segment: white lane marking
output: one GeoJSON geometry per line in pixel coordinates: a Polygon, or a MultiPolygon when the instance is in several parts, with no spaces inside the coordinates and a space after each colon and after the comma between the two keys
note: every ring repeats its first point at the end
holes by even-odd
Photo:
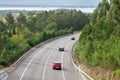
{"type": "Polygon", "coordinates": [[[49,55],[46,61],[43,72],[42,80],[46,79],[45,78],[45,73],[47,64],[49,59],[52,54],[50,54],[54,52],[54,50],[50,53],[49,54],[49,55]]]}
{"type": "MultiPolygon", "coordinates": [[[[50,53],[49,54],[49,55],[46,61],[43,72],[42,80],[46,79],[45,78],[45,73],[47,64],[49,59],[52,54],[50,54],[54,52],[54,50],[50,53]]],[[[58,45],[57,43],[56,45],[58,45]]],[[[55,46],[55,45],[54,44],[54,46],[55,46]]]]}
{"type": "MultiPolygon", "coordinates": [[[[62,69],[63,67],[63,61],[64,53],[66,52],[63,52],[61,59],[62,65],[62,69]]],[[[63,69],[62,70],[63,80],[65,80],[65,75],[63,69]]],[[[66,48],[68,48],[68,46],[69,46],[73,43],[69,43],[71,44],[68,44],[66,48]]]]}
{"type": "MultiPolygon", "coordinates": [[[[36,53],[36,55],[34,55],[34,56],[30,61],[23,72],[21,78],[20,76],[20,80],[22,80],[24,75],[25,75],[26,72],[28,68],[32,62],[36,57],[38,54],[46,48],[44,46],[44,48],[40,50],[41,51],[36,53]]],[[[44,68],[44,71],[43,72],[45,76],[45,69],[47,68],[44,68]]],[[[44,76],[42,79],[44,80],[44,76]]],[[[48,46],[47,45],[47,47],[48,47],[48,46]]],[[[47,62],[48,62],[48,61],[47,60],[47,62]]],[[[46,64],[47,64],[47,63],[46,62],[46,64]]],[[[46,66],[46,65],[45,64],[45,66],[46,66]]]]}
{"type": "MultiPolygon", "coordinates": [[[[62,67],[63,68],[63,59],[64,53],[63,51],[61,59],[62,67]]],[[[63,69],[62,69],[63,80],[65,80],[65,77],[63,69]]]]}
{"type": "Polygon", "coordinates": [[[22,79],[26,72],[28,68],[32,62],[41,51],[45,49],[47,47],[44,47],[44,48],[40,50],[40,52],[37,52],[35,56],[34,54],[34,56],[30,61],[26,67],[23,73],[22,72],[22,77],[21,75],[20,80],[22,80],[22,79]]]}

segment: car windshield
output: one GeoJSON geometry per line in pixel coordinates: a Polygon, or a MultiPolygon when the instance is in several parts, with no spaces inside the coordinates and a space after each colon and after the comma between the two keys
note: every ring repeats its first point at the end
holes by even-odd
{"type": "Polygon", "coordinates": [[[54,63],[57,65],[61,65],[61,63],[54,63]]]}

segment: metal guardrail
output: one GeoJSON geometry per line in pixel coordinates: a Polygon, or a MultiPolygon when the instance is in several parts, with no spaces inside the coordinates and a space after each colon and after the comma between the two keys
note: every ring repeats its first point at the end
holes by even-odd
{"type": "Polygon", "coordinates": [[[14,67],[15,67],[19,64],[27,57],[31,54],[38,48],[47,43],[51,41],[62,37],[72,35],[70,34],[66,34],[68,35],[64,35],[52,38],[43,42],[42,42],[29,50],[22,56],[14,63],[8,68],[4,70],[4,71],[0,73],[0,80],[6,80],[6,79],[8,76],[8,71],[14,67]]]}
{"type": "MultiPolygon", "coordinates": [[[[95,80],[92,78],[87,74],[83,71],[81,70],[79,64],[78,66],[75,64],[73,59],[74,55],[74,49],[77,42],[78,41],[76,41],[73,46],[72,49],[72,54],[71,59],[72,57],[72,62],[76,70],[77,72],[78,70],[78,72],[81,76],[81,72],[87,79],[91,80],[95,80]]],[[[84,78],[83,80],[85,80],[84,78]]]]}

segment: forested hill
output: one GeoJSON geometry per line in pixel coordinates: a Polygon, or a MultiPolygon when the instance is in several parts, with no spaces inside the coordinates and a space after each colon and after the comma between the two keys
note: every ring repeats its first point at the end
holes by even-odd
{"type": "Polygon", "coordinates": [[[88,65],[91,66],[97,66],[101,67],[115,71],[116,75],[119,76],[120,76],[120,0],[111,0],[110,3],[106,0],[103,0],[97,7],[94,11],[94,12],[91,19],[90,23],[86,25],[82,31],[81,35],[78,42],[76,49],[76,55],[79,61],[79,62],[83,62],[83,63],[88,65]]]}
{"type": "Polygon", "coordinates": [[[10,65],[15,61],[29,49],[34,46],[41,42],[54,37],[66,34],[72,33],[73,31],[80,30],[84,27],[83,26],[89,22],[89,20],[88,16],[80,11],[74,10],[62,10],[58,11],[47,11],[33,12],[29,12],[27,15],[22,12],[19,13],[14,15],[13,13],[9,12],[7,14],[4,18],[0,20],[0,70],[1,68],[1,67],[5,67],[10,65]]]}

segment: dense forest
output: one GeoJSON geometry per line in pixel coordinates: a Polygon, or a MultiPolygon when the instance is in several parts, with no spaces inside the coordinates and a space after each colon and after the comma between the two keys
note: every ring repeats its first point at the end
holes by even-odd
{"type": "Polygon", "coordinates": [[[89,19],[90,20],[87,14],[82,13],[81,11],[71,10],[59,10],[57,11],[48,11],[32,12],[27,13],[29,14],[24,14],[22,11],[18,14],[20,15],[15,16],[12,12],[8,12],[5,17],[1,18],[0,21],[0,68],[9,66],[10,65],[14,62],[22,55],[28,50],[32,47],[38,44],[39,43],[51,38],[62,35],[71,33],[74,31],[81,30],[85,24],[89,23],[89,19]]]}
{"type": "MultiPolygon", "coordinates": [[[[84,29],[83,29],[80,37],[76,47],[76,53],[75,55],[79,62],[89,66],[96,67],[98,66],[103,68],[112,70],[114,71],[116,76],[120,76],[120,0],[110,0],[110,2],[107,1],[109,0],[102,0],[102,2],[100,2],[92,15],[92,17],[89,24],[85,25],[84,29]]],[[[112,79],[107,79],[110,80],[114,80],[112,79]]],[[[102,80],[104,80],[103,78],[102,80]]]]}

